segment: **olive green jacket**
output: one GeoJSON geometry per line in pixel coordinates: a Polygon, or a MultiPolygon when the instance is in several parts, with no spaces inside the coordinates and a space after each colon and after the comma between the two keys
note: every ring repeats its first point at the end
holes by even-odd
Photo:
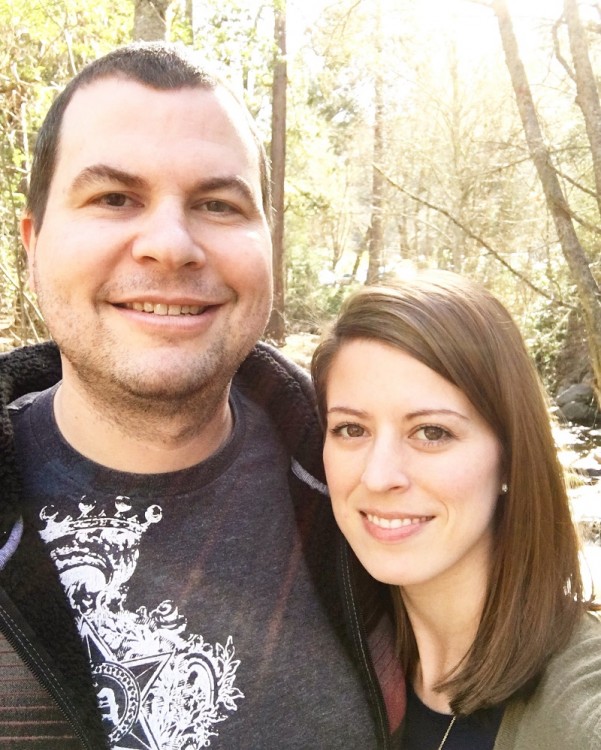
{"type": "Polygon", "coordinates": [[[601,750],[601,620],[592,614],[587,614],[582,623],[578,626],[566,648],[551,659],[536,690],[527,700],[513,699],[507,706],[493,750],[601,750]]]}

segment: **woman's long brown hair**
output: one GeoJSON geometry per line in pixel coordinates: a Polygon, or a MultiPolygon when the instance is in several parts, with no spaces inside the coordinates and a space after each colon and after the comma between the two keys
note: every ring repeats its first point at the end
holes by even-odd
{"type": "MultiPolygon", "coordinates": [[[[322,419],[326,412],[327,378],[333,360],[340,348],[351,339],[366,339],[381,342],[403,350],[461,389],[492,428],[503,446],[503,473],[510,490],[498,499],[491,577],[476,638],[464,659],[438,688],[451,694],[451,710],[462,715],[499,703],[518,692],[532,688],[549,658],[565,645],[584,610],[600,608],[585,596],[579,565],[579,542],[570,512],[563,469],[559,463],[552,433],[546,396],[515,322],[500,302],[484,288],[464,278],[445,272],[426,272],[393,288],[364,288],[344,302],[339,318],[314,353],[312,372],[322,419]]],[[[414,669],[418,654],[413,634],[398,588],[393,587],[401,658],[408,674],[414,669]]]]}

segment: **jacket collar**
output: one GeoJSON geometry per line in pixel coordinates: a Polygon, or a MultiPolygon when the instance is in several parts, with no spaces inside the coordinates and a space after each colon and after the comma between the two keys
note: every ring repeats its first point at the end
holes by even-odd
{"type": "MultiPolygon", "coordinates": [[[[296,474],[306,481],[310,477],[316,480],[315,486],[322,488],[326,482],[321,459],[322,435],[316,411],[316,404],[311,382],[307,373],[270,345],[259,342],[241,365],[234,379],[237,386],[265,409],[274,423],[297,469],[296,474]]],[[[0,519],[0,546],[4,543],[18,516],[17,512],[19,491],[11,425],[7,408],[12,401],[27,393],[45,390],[58,382],[61,377],[61,362],[58,347],[52,341],[20,348],[0,356],[0,455],[4,457],[0,467],[0,484],[3,488],[2,515],[0,519]]]]}

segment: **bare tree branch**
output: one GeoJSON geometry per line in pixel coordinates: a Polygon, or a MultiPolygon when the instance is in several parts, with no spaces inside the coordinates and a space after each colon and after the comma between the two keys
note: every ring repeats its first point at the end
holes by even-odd
{"type": "Polygon", "coordinates": [[[567,61],[561,52],[558,34],[558,29],[566,22],[563,13],[558,20],[553,24],[552,29],[553,46],[555,55],[557,59],[565,70],[569,77],[575,82],[575,74],[567,61]]]}
{"type": "Polygon", "coordinates": [[[469,237],[478,243],[485,249],[512,274],[518,278],[536,293],[562,307],[571,308],[573,307],[557,299],[535,285],[524,275],[512,266],[480,236],[476,234],[447,210],[428,201],[416,195],[399,184],[386,174],[376,165],[373,166],[379,171],[390,185],[415,201],[443,215],[447,218],[456,226],[460,229],[469,237]]]}
{"type": "Polygon", "coordinates": [[[26,294],[22,294],[22,290],[14,280],[5,266],[0,261],[0,271],[5,278],[16,291],[23,295],[21,297],[24,303],[23,308],[23,313],[27,318],[29,325],[29,330],[38,342],[42,340],[41,339],[37,331],[36,325],[31,316],[29,307],[34,311],[39,320],[43,320],[41,313],[33,300],[26,294]]]}
{"type": "Polygon", "coordinates": [[[582,227],[598,235],[601,235],[601,227],[595,224],[593,224],[577,214],[568,206],[568,212],[572,219],[578,223],[582,227]]]}
{"type": "Polygon", "coordinates": [[[564,173],[556,167],[554,167],[556,172],[560,177],[568,182],[575,187],[588,195],[596,200],[597,196],[596,192],[588,188],[568,175],[564,173]]]}

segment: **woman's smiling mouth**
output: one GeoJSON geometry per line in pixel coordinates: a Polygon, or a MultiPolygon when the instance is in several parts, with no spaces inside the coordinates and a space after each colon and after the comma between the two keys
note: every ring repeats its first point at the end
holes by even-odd
{"type": "Polygon", "coordinates": [[[367,519],[371,523],[383,529],[398,529],[404,527],[421,524],[431,520],[434,516],[416,516],[412,517],[408,516],[387,518],[383,517],[367,512],[368,513],[362,513],[367,519]]]}

